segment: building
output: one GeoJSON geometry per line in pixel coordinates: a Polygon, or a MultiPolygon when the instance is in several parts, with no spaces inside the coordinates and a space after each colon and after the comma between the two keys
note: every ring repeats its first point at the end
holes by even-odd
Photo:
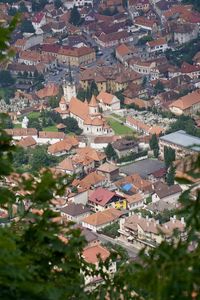
{"type": "Polygon", "coordinates": [[[176,42],[180,45],[187,43],[197,38],[198,37],[199,29],[198,25],[196,24],[182,23],[184,24],[176,24],[176,25],[173,29],[174,38],[174,42],[176,42]]]}
{"type": "Polygon", "coordinates": [[[99,174],[100,174],[104,176],[105,176],[106,180],[110,182],[115,181],[117,178],[118,180],[119,174],[119,167],[116,166],[116,165],[109,163],[107,163],[107,162],[103,164],[97,168],[98,175],[99,174]]]}
{"type": "Polygon", "coordinates": [[[124,64],[127,60],[133,57],[134,51],[129,47],[125,44],[122,44],[117,47],[116,47],[115,51],[116,57],[120,62],[124,64]]]}
{"type": "Polygon", "coordinates": [[[164,38],[160,38],[152,41],[150,41],[146,43],[147,49],[147,51],[151,54],[157,54],[165,52],[168,48],[168,45],[165,39],[164,38]]]}
{"type": "MultiPolygon", "coordinates": [[[[107,259],[109,259],[110,253],[107,249],[99,244],[100,245],[89,246],[84,249],[82,255],[83,259],[89,264],[91,264],[95,265],[95,268],[98,272],[99,266],[99,262],[100,260],[104,261],[107,259]]],[[[98,284],[104,280],[99,276],[85,275],[87,276],[84,276],[85,281],[85,285],[93,285],[98,284]]],[[[111,276],[115,273],[117,268],[116,266],[116,262],[114,261],[110,261],[109,266],[102,271],[106,272],[109,276],[111,276]]]]}
{"type": "Polygon", "coordinates": [[[88,200],[88,205],[90,206],[92,210],[96,212],[105,210],[112,207],[119,209],[119,208],[126,209],[126,201],[123,196],[120,195],[115,192],[110,191],[107,189],[106,189],[99,187],[90,194],[88,200]]]}
{"type": "Polygon", "coordinates": [[[32,20],[32,24],[33,26],[36,31],[44,25],[46,24],[46,17],[44,13],[42,12],[37,12],[34,16],[32,20]]]}
{"type": "Polygon", "coordinates": [[[132,153],[138,153],[138,144],[135,140],[126,138],[122,138],[114,142],[112,145],[117,154],[119,158],[121,158],[128,155],[132,153]]]}
{"type": "Polygon", "coordinates": [[[135,193],[137,194],[129,195],[125,195],[125,196],[127,203],[127,208],[130,212],[131,211],[138,209],[143,208],[145,204],[145,200],[146,198],[144,194],[142,193],[135,193]]]}
{"type": "Polygon", "coordinates": [[[52,155],[59,156],[67,154],[73,149],[77,147],[78,147],[79,143],[78,139],[76,137],[72,136],[65,136],[67,137],[63,140],[53,144],[48,147],[48,153],[52,155]]]}
{"type": "Polygon", "coordinates": [[[169,147],[175,150],[176,158],[176,159],[180,159],[185,157],[185,156],[193,154],[198,153],[200,152],[200,138],[187,134],[185,131],[181,130],[174,132],[161,137],[159,139],[160,154],[161,158],[164,158],[164,147],[169,147]]]}
{"type": "Polygon", "coordinates": [[[181,114],[187,115],[191,115],[196,114],[199,110],[200,112],[200,89],[197,90],[182,97],[177,100],[172,102],[169,106],[170,111],[176,115],[183,115],[181,114]]]}
{"type": "Polygon", "coordinates": [[[148,217],[144,218],[139,214],[133,214],[133,215],[125,219],[124,218],[120,220],[120,237],[123,241],[130,242],[135,247],[141,249],[145,247],[150,248],[154,248],[158,245],[164,240],[170,241],[172,236],[175,229],[178,230],[181,239],[185,239],[186,235],[185,230],[185,223],[183,217],[181,220],[177,220],[176,217],[171,218],[169,221],[161,225],[154,219],[149,219],[148,217]]]}
{"type": "Polygon", "coordinates": [[[89,208],[81,204],[76,204],[72,202],[65,206],[60,209],[61,215],[64,218],[68,221],[71,221],[76,223],[80,223],[82,219],[90,215],[91,212],[89,208]]]}
{"type": "Polygon", "coordinates": [[[75,6],[79,7],[92,6],[93,8],[93,0],[64,0],[64,1],[63,5],[68,9],[70,9],[74,7],[75,6]]]}
{"type": "Polygon", "coordinates": [[[91,230],[94,232],[96,232],[100,231],[105,227],[119,220],[119,218],[123,216],[124,214],[123,212],[117,209],[113,208],[110,208],[103,211],[100,211],[90,215],[82,220],[82,226],[91,230]]]}
{"type": "Polygon", "coordinates": [[[162,127],[158,126],[149,126],[149,125],[144,123],[141,121],[130,116],[129,115],[126,119],[126,124],[130,127],[134,129],[135,131],[148,136],[154,134],[156,134],[158,136],[165,131],[162,127]]]}
{"type": "Polygon", "coordinates": [[[111,110],[109,111],[118,110],[120,109],[120,101],[115,95],[102,91],[101,91],[96,98],[100,108],[104,111],[111,110]]]}
{"type": "Polygon", "coordinates": [[[154,185],[154,192],[152,196],[152,201],[153,203],[158,201],[161,200],[168,203],[173,203],[171,204],[177,203],[182,191],[181,187],[177,184],[170,186],[166,185],[165,183],[159,182],[154,185]]]}
{"type": "MultiPolygon", "coordinates": [[[[91,101],[88,103],[87,101],[83,102],[78,99],[75,97],[70,98],[71,92],[66,95],[63,96],[61,100],[57,109],[56,107],[56,111],[59,112],[62,118],[66,118],[68,116],[72,117],[77,120],[78,124],[78,126],[82,129],[84,134],[89,135],[102,135],[104,134],[113,135],[113,131],[101,114],[99,111],[99,107],[96,100],[95,96],[92,96],[91,101]]],[[[72,88],[69,90],[72,91],[72,88]]]]}

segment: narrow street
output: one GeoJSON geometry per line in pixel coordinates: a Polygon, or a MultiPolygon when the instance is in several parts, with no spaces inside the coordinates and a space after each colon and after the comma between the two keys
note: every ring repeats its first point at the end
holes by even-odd
{"type": "Polygon", "coordinates": [[[113,244],[114,245],[119,245],[125,249],[127,250],[125,251],[127,251],[130,258],[134,258],[138,256],[137,255],[139,251],[138,249],[131,245],[130,245],[127,243],[120,240],[117,240],[102,234],[98,233],[96,233],[98,236],[101,242],[105,243],[109,242],[113,244]]]}

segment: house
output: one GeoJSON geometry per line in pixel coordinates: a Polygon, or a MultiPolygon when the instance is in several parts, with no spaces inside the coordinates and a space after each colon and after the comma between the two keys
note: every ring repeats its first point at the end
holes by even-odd
{"type": "Polygon", "coordinates": [[[121,158],[128,155],[132,153],[138,153],[138,144],[135,140],[126,138],[122,138],[114,142],[112,145],[117,154],[119,158],[121,158]]]}
{"type": "Polygon", "coordinates": [[[65,206],[60,209],[61,215],[63,217],[68,221],[71,221],[76,223],[80,223],[82,219],[90,215],[91,212],[89,208],[79,203],[80,204],[76,204],[72,202],[69,202],[68,205],[65,206]]]}
{"type": "Polygon", "coordinates": [[[177,184],[170,186],[162,182],[158,182],[154,184],[154,192],[152,196],[152,201],[153,203],[158,201],[161,200],[168,203],[177,203],[178,200],[180,195],[181,195],[182,191],[181,187],[177,184]]]}
{"type": "Polygon", "coordinates": [[[94,165],[94,160],[88,157],[82,157],[78,155],[74,155],[74,156],[66,158],[57,165],[55,169],[60,170],[65,173],[71,175],[76,175],[80,177],[81,176],[85,173],[87,174],[88,173],[92,170],[94,169],[95,163],[94,165]]]}
{"type": "Polygon", "coordinates": [[[192,79],[199,79],[200,77],[200,66],[198,65],[192,65],[186,62],[183,62],[182,66],[181,64],[181,71],[182,75],[187,75],[192,79]]]}
{"type": "Polygon", "coordinates": [[[149,173],[148,179],[152,182],[157,182],[158,180],[160,181],[164,181],[165,179],[165,177],[167,173],[167,169],[168,168],[164,167],[159,169],[155,171],[153,171],[150,175],[149,173]]]}
{"type": "Polygon", "coordinates": [[[36,138],[38,144],[53,144],[58,142],[64,140],[66,136],[64,132],[59,132],[43,131],[39,131],[37,138],[37,140],[36,138]]]}
{"type": "Polygon", "coordinates": [[[145,209],[153,213],[153,214],[157,214],[162,213],[166,211],[168,211],[178,209],[178,205],[177,203],[167,202],[166,202],[162,200],[157,200],[159,201],[153,202],[151,203],[146,206],[145,209]]]}
{"type": "Polygon", "coordinates": [[[77,188],[77,191],[76,192],[72,192],[69,194],[67,194],[67,198],[69,202],[72,202],[76,204],[81,204],[85,206],[87,204],[88,200],[88,189],[82,188],[77,188]]]}
{"type": "Polygon", "coordinates": [[[133,37],[131,34],[124,30],[121,30],[123,31],[113,32],[107,34],[103,32],[100,33],[100,35],[96,35],[95,38],[96,43],[101,47],[104,48],[108,48],[116,46],[122,43],[126,43],[131,42],[133,41],[133,37]]]}
{"type": "Polygon", "coordinates": [[[129,0],[128,3],[128,9],[132,9],[132,8],[137,11],[141,11],[146,12],[149,10],[150,6],[150,1],[148,0],[129,0]]]}
{"type": "Polygon", "coordinates": [[[165,52],[168,48],[168,46],[167,42],[164,38],[160,38],[152,41],[150,41],[146,43],[147,51],[148,52],[150,53],[148,54],[157,54],[165,52]]]}
{"type": "Polygon", "coordinates": [[[180,45],[187,43],[197,38],[198,36],[199,30],[199,26],[196,24],[185,23],[181,24],[175,24],[177,25],[173,27],[174,41],[180,45]]]}
{"type": "Polygon", "coordinates": [[[91,148],[98,150],[104,150],[104,148],[106,148],[108,144],[113,142],[117,140],[118,139],[120,139],[120,136],[116,136],[114,135],[112,136],[100,136],[94,137],[93,142],[90,143],[91,148]]]}
{"type": "Polygon", "coordinates": [[[139,59],[132,59],[129,61],[129,65],[131,69],[140,74],[144,76],[149,76],[151,80],[155,80],[159,78],[160,74],[160,72],[157,65],[155,61],[143,61],[139,59]]]}
{"type": "Polygon", "coordinates": [[[43,100],[50,97],[54,97],[58,95],[59,91],[59,86],[53,83],[50,83],[45,86],[45,87],[41,89],[36,92],[37,97],[42,100],[43,98],[43,100]]]}
{"type": "Polygon", "coordinates": [[[144,218],[139,214],[133,214],[133,215],[125,219],[124,218],[120,220],[120,238],[124,241],[129,242],[135,247],[141,249],[145,247],[150,248],[154,248],[162,242],[163,240],[170,241],[173,234],[174,230],[178,230],[180,239],[185,239],[186,235],[185,228],[185,223],[182,217],[181,220],[177,220],[176,217],[171,218],[169,221],[161,225],[154,219],[149,219],[148,217],[144,218]]]}
{"type": "Polygon", "coordinates": [[[183,115],[181,114],[188,115],[192,115],[197,113],[200,109],[200,89],[197,90],[192,92],[192,93],[187,94],[186,96],[181,97],[175,101],[172,102],[169,106],[170,111],[176,115],[183,115]]]}
{"type": "Polygon", "coordinates": [[[148,194],[152,193],[152,185],[150,181],[143,179],[142,179],[140,175],[136,173],[133,174],[128,176],[127,176],[115,182],[115,186],[121,191],[129,195],[131,195],[137,193],[145,193],[143,194],[150,195],[148,194]]]}
{"type": "Polygon", "coordinates": [[[97,169],[97,173],[102,175],[105,176],[106,180],[110,182],[112,182],[116,180],[117,178],[118,180],[119,174],[119,167],[116,166],[116,165],[109,163],[105,162],[105,163],[98,167],[97,169]]]}
{"type": "Polygon", "coordinates": [[[157,25],[157,21],[154,19],[147,19],[147,18],[143,16],[139,16],[134,19],[135,26],[139,28],[147,31],[148,32],[152,33],[156,33],[158,29],[157,25]]]}
{"type": "Polygon", "coordinates": [[[87,243],[87,246],[94,246],[99,245],[99,239],[97,235],[98,234],[96,234],[90,230],[86,228],[80,227],[80,225],[78,225],[78,227],[81,231],[81,236],[85,236],[84,237],[87,243]]]}
{"type": "Polygon", "coordinates": [[[34,148],[37,144],[36,140],[31,136],[26,136],[28,137],[23,138],[18,142],[16,144],[21,147],[26,148],[34,148]]]}
{"type": "Polygon", "coordinates": [[[44,25],[46,24],[46,17],[44,13],[42,12],[37,12],[34,16],[32,20],[32,24],[33,26],[36,31],[44,25]]]}
{"type": "Polygon", "coordinates": [[[143,208],[145,204],[145,199],[146,199],[145,195],[140,193],[135,193],[137,194],[129,195],[124,195],[126,199],[127,203],[127,208],[130,212],[131,211],[138,209],[143,208]]]}
{"type": "Polygon", "coordinates": [[[77,147],[78,147],[79,143],[78,139],[76,137],[72,136],[66,136],[64,140],[58,142],[53,144],[48,147],[48,153],[52,155],[59,156],[64,155],[68,153],[73,149],[77,147]]]}
{"type": "MultiPolygon", "coordinates": [[[[101,260],[105,262],[106,259],[109,259],[110,253],[106,248],[101,245],[94,245],[96,246],[91,246],[84,248],[82,255],[83,259],[89,264],[95,265],[95,268],[98,272],[99,266],[99,261],[101,260]]],[[[89,275],[85,275],[84,277],[85,281],[85,285],[93,285],[93,287],[96,283],[100,284],[98,283],[104,280],[99,276],[97,277],[89,275]]],[[[112,276],[116,271],[116,263],[115,261],[111,261],[105,271],[108,275],[108,276],[112,276]]]]}
{"type": "Polygon", "coordinates": [[[93,172],[92,172],[87,175],[82,179],[77,181],[78,180],[74,180],[76,181],[71,183],[75,186],[77,186],[86,189],[94,189],[98,187],[101,187],[105,185],[106,179],[104,175],[102,174],[100,174],[95,171],[93,172]]]}
{"type": "Polygon", "coordinates": [[[106,160],[106,156],[104,152],[101,152],[96,150],[89,147],[83,147],[85,148],[80,148],[76,149],[76,152],[80,157],[85,158],[83,157],[87,158],[87,157],[93,160],[95,164],[95,167],[97,167],[103,164],[106,160]]]}
{"type": "Polygon", "coordinates": [[[20,140],[28,137],[32,137],[35,141],[37,141],[37,137],[38,133],[36,129],[34,128],[15,128],[11,129],[5,129],[6,133],[11,136],[15,140],[20,140]]]}
{"type": "Polygon", "coordinates": [[[108,189],[105,189],[101,187],[99,187],[90,194],[88,200],[88,204],[95,212],[100,211],[113,207],[118,209],[121,208],[126,209],[126,201],[123,196],[120,195],[114,192],[109,191],[108,189]]]}
{"type": "Polygon", "coordinates": [[[117,47],[116,47],[115,51],[116,57],[120,62],[124,64],[127,60],[133,57],[133,53],[134,51],[129,47],[125,44],[121,44],[117,47]]]}
{"type": "Polygon", "coordinates": [[[110,208],[103,211],[100,211],[90,215],[82,220],[82,226],[91,230],[94,232],[98,232],[99,231],[105,227],[119,220],[119,218],[123,216],[124,214],[123,212],[117,209],[113,208],[110,208]]]}
{"type": "Polygon", "coordinates": [[[98,94],[98,95],[96,99],[99,104],[99,107],[101,107],[103,111],[107,111],[108,110],[112,111],[115,110],[119,110],[120,108],[120,101],[116,96],[106,92],[102,91],[98,94]]]}
{"type": "Polygon", "coordinates": [[[126,119],[126,123],[129,127],[133,128],[136,132],[142,133],[140,134],[151,135],[156,134],[158,136],[165,131],[164,130],[164,129],[159,126],[149,126],[149,125],[144,123],[138,119],[136,119],[130,116],[129,115],[126,119]]]}
{"type": "Polygon", "coordinates": [[[164,156],[164,151],[165,147],[169,147],[175,150],[176,159],[181,159],[188,155],[197,154],[200,152],[200,138],[187,134],[185,131],[181,130],[174,132],[163,136],[159,138],[159,141],[160,155],[163,160],[164,156]]]}

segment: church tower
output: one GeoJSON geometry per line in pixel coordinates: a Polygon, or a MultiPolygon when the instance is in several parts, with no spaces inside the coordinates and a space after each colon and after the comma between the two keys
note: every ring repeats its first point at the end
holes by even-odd
{"type": "Polygon", "coordinates": [[[96,99],[97,98],[93,95],[89,103],[89,113],[90,115],[94,114],[98,114],[99,113],[98,106],[96,99]]]}
{"type": "Polygon", "coordinates": [[[64,81],[63,86],[64,97],[66,100],[66,102],[68,105],[72,97],[76,97],[76,90],[75,83],[72,77],[71,68],[69,63],[69,79],[68,81],[64,81]]]}

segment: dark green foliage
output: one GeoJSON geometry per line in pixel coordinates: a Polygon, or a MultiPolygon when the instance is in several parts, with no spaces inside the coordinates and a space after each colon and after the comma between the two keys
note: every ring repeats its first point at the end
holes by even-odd
{"type": "Polygon", "coordinates": [[[77,93],[77,98],[82,101],[84,102],[86,98],[86,93],[84,89],[80,88],[77,93]]]}
{"type": "Polygon", "coordinates": [[[163,83],[160,81],[158,81],[155,86],[154,89],[154,95],[156,95],[165,91],[163,83]]]}
{"type": "Polygon", "coordinates": [[[118,12],[118,11],[117,7],[113,8],[115,9],[107,8],[101,12],[103,13],[102,14],[106,16],[112,16],[117,14],[118,12]]]}
{"type": "Polygon", "coordinates": [[[182,3],[185,4],[192,4],[195,10],[199,11],[200,13],[200,0],[182,0],[182,3]]]}
{"type": "Polygon", "coordinates": [[[116,160],[118,158],[117,154],[112,145],[112,144],[109,143],[105,149],[105,153],[108,160],[116,160]]]}
{"type": "Polygon", "coordinates": [[[10,129],[14,127],[11,119],[9,115],[6,115],[5,120],[4,118],[3,126],[2,124],[3,129],[10,129]]]}
{"type": "Polygon", "coordinates": [[[30,1],[32,2],[32,8],[33,12],[42,11],[44,7],[48,2],[47,0],[34,0],[30,1]]]}
{"type": "Polygon", "coordinates": [[[54,5],[56,9],[59,9],[62,5],[62,1],[60,0],[54,0],[54,5]]]}
{"type": "Polygon", "coordinates": [[[121,106],[125,105],[124,104],[124,100],[125,98],[123,94],[123,90],[115,92],[115,95],[120,101],[121,106]]]}
{"type": "Polygon", "coordinates": [[[77,120],[72,117],[67,117],[67,118],[63,120],[63,122],[66,126],[66,130],[65,128],[66,133],[70,133],[71,132],[76,134],[79,135],[82,133],[82,129],[80,129],[80,126],[79,128],[77,120]]]}
{"type": "Polygon", "coordinates": [[[59,103],[60,99],[55,97],[51,97],[48,101],[48,105],[49,104],[51,108],[55,108],[59,106],[59,103]]]}
{"type": "Polygon", "coordinates": [[[119,224],[116,222],[112,224],[107,226],[102,229],[102,233],[112,238],[115,238],[119,236],[119,232],[118,231],[120,228],[119,224]]]}
{"type": "Polygon", "coordinates": [[[132,153],[128,155],[117,159],[117,161],[118,163],[129,162],[134,160],[140,157],[146,156],[147,155],[147,151],[145,150],[146,151],[142,151],[138,153],[132,153]]]}
{"type": "Polygon", "coordinates": [[[174,184],[175,174],[175,168],[172,166],[171,166],[168,171],[167,175],[166,176],[166,181],[169,186],[173,185],[174,184]]]}
{"type": "Polygon", "coordinates": [[[77,26],[80,24],[81,20],[81,16],[76,6],[74,4],[74,6],[71,11],[70,15],[70,19],[69,22],[74,25],[77,26]]]}
{"type": "Polygon", "coordinates": [[[148,41],[152,41],[154,39],[152,37],[148,35],[149,36],[145,36],[139,39],[137,43],[138,46],[142,46],[146,44],[148,41]]]}
{"type": "Polygon", "coordinates": [[[90,85],[90,91],[91,95],[97,96],[99,94],[97,85],[95,81],[93,80],[90,85]]]}
{"type": "Polygon", "coordinates": [[[200,131],[199,129],[195,127],[195,123],[193,119],[189,116],[185,116],[183,115],[179,117],[178,117],[176,121],[177,122],[172,123],[167,133],[176,132],[174,131],[182,130],[187,131],[185,132],[194,136],[200,137],[200,131]]]}
{"type": "Polygon", "coordinates": [[[8,11],[8,15],[13,16],[15,16],[17,12],[17,9],[14,7],[10,7],[8,11]]]}
{"type": "Polygon", "coordinates": [[[30,158],[29,162],[33,171],[37,171],[41,169],[43,167],[48,167],[55,163],[57,161],[56,158],[47,154],[47,150],[45,147],[41,146],[37,146],[32,152],[32,154],[30,158]]]}
{"type": "Polygon", "coordinates": [[[39,119],[38,121],[38,118],[32,118],[29,120],[28,127],[31,128],[35,128],[39,131],[42,131],[42,125],[39,119]]]}
{"type": "Polygon", "coordinates": [[[169,168],[172,164],[174,160],[175,162],[175,150],[170,147],[168,147],[164,146],[164,159],[166,167],[167,168],[169,168]]]}
{"type": "Polygon", "coordinates": [[[11,71],[3,70],[1,71],[0,72],[0,84],[2,87],[6,87],[14,84],[15,83],[15,79],[12,76],[10,72],[11,71]]]}
{"type": "Polygon", "coordinates": [[[158,140],[156,134],[153,134],[151,138],[149,143],[150,145],[151,150],[153,150],[154,154],[155,157],[157,158],[159,154],[159,147],[158,140]]]}
{"type": "Polygon", "coordinates": [[[24,33],[35,33],[35,30],[33,26],[31,21],[27,19],[24,19],[21,24],[21,32],[24,33]]]}

